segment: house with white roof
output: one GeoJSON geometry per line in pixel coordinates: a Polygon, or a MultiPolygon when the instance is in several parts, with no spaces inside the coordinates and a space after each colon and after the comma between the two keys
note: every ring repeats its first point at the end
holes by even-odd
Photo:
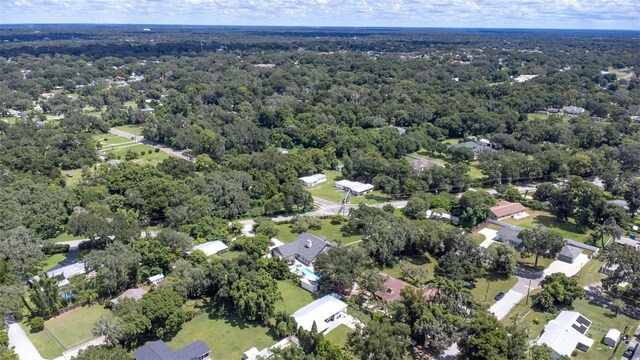
{"type": "Polygon", "coordinates": [[[189,254],[196,250],[202,251],[206,256],[210,256],[216,254],[218,254],[227,250],[228,246],[221,241],[217,240],[208,242],[194,246],[191,250],[186,251],[187,254],[189,254]]]}
{"type": "Polygon", "coordinates": [[[300,183],[305,186],[310,187],[327,181],[326,175],[319,173],[313,175],[299,178],[300,183]]]}
{"type": "Polygon", "coordinates": [[[164,279],[165,278],[163,274],[159,274],[148,277],[148,280],[151,284],[156,285],[162,282],[164,279]]]}
{"type": "Polygon", "coordinates": [[[291,346],[300,346],[299,339],[295,336],[291,335],[281,340],[277,343],[270,347],[259,350],[254,347],[243,353],[242,360],[262,360],[270,358],[274,354],[272,350],[279,349],[283,349],[287,348],[291,346]]]}
{"type": "Polygon", "coordinates": [[[340,318],[346,315],[346,310],[348,305],[335,297],[331,295],[327,295],[315,301],[298,310],[292,315],[299,326],[308,331],[312,329],[314,322],[316,326],[318,333],[327,333],[337,326],[337,324],[332,325],[331,323],[340,318]]]}
{"type": "Polygon", "coordinates": [[[351,194],[356,196],[365,194],[372,191],[374,189],[374,185],[346,180],[340,180],[335,183],[335,187],[340,190],[351,191],[351,194]]]}
{"type": "Polygon", "coordinates": [[[539,338],[537,339],[536,344],[539,345],[545,344],[552,349],[551,359],[556,359],[564,355],[569,356],[576,349],[586,351],[593,345],[594,340],[585,335],[591,326],[592,322],[588,319],[579,313],[574,311],[562,311],[555,319],[548,322],[539,338]]]}
{"type": "MultiPolygon", "coordinates": [[[[78,262],[65,266],[59,267],[55,267],[51,270],[46,273],[49,278],[56,278],[58,281],[58,287],[62,287],[68,285],[69,283],[68,279],[76,275],[81,274],[85,274],[86,272],[85,266],[84,262],[78,262]]],[[[34,281],[39,281],[40,277],[36,275],[33,278],[34,281]]]]}

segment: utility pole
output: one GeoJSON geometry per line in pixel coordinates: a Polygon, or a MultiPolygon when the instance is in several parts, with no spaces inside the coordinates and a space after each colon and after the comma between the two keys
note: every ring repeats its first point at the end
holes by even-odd
{"type": "Polygon", "coordinates": [[[527,293],[526,304],[524,305],[528,305],[529,298],[531,286],[531,282],[532,280],[530,277],[529,281],[528,290],[527,288],[527,293]]]}

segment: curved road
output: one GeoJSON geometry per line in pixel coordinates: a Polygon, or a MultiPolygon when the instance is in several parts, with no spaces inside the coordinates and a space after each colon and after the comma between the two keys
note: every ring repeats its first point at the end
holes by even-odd
{"type": "Polygon", "coordinates": [[[193,162],[194,160],[193,156],[185,154],[185,151],[180,151],[146,140],[143,136],[139,135],[138,136],[115,128],[110,128],[109,131],[111,134],[122,137],[126,139],[141,143],[157,148],[161,151],[169,155],[183,159],[188,161],[193,162]]]}

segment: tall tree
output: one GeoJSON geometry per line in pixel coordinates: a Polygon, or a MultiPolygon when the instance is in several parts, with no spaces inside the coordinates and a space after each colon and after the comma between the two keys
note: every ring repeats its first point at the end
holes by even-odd
{"type": "Polygon", "coordinates": [[[517,237],[522,240],[522,245],[525,251],[535,255],[535,261],[534,266],[537,267],[539,258],[541,256],[545,258],[553,258],[557,252],[559,252],[564,245],[564,241],[562,235],[543,226],[535,226],[534,228],[523,230],[517,237]]]}
{"type": "Polygon", "coordinates": [[[380,321],[372,321],[364,328],[359,327],[355,332],[349,335],[348,340],[348,346],[357,357],[363,360],[401,360],[407,357],[410,344],[409,336],[410,332],[410,327],[406,324],[394,322],[388,319],[383,319],[380,321]]]}

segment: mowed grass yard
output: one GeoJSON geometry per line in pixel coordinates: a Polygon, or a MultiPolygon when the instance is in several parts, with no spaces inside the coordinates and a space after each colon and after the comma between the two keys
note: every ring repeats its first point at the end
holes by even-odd
{"type": "MultiPolygon", "coordinates": [[[[547,120],[550,116],[550,114],[549,114],[541,113],[527,113],[527,117],[528,121],[530,121],[547,120]]],[[[551,114],[556,117],[560,117],[562,122],[564,123],[568,123],[571,118],[571,117],[567,115],[557,114],[551,114]]]]}
{"type": "Polygon", "coordinates": [[[82,169],[75,169],[71,170],[61,170],[61,176],[64,178],[66,186],[69,187],[77,185],[80,182],[82,174],[82,169]]]}
{"type": "MultiPolygon", "coordinates": [[[[331,219],[320,219],[321,223],[321,230],[315,230],[311,229],[306,231],[317,236],[326,236],[329,241],[339,240],[343,246],[345,245],[362,239],[362,235],[350,236],[344,236],[341,231],[342,224],[335,225],[331,224],[331,219]]],[[[275,224],[275,228],[278,229],[278,234],[274,237],[285,243],[289,243],[296,239],[300,234],[292,231],[290,224],[285,223],[275,224]]]]}
{"type": "MultiPolygon", "coordinates": [[[[94,139],[100,143],[101,149],[109,154],[113,154],[116,159],[125,160],[128,151],[133,151],[139,156],[131,161],[141,164],[146,165],[146,164],[154,166],[163,160],[168,158],[170,156],[163,152],[155,152],[155,148],[147,145],[143,144],[111,134],[94,135],[94,139]]],[[[141,127],[127,125],[119,127],[124,131],[141,131],[141,127]]]]}
{"type": "MultiPolygon", "coordinates": [[[[587,360],[610,359],[614,354],[614,349],[603,344],[602,341],[607,331],[611,328],[619,329],[623,333],[628,325],[627,334],[631,334],[638,325],[638,321],[630,318],[622,314],[615,315],[615,311],[591,304],[585,300],[576,300],[573,304],[573,311],[579,312],[593,322],[589,330],[586,335],[595,341],[592,347],[586,352],[579,351],[575,359],[587,360]]],[[[501,321],[506,324],[510,323],[512,315],[516,314],[519,316],[518,321],[526,327],[529,331],[529,336],[532,341],[538,338],[547,322],[555,318],[558,313],[546,313],[531,309],[530,307],[524,305],[525,299],[512,310],[512,312],[501,321]]],[[[626,347],[623,342],[619,347],[613,358],[620,359],[626,347]]]]}
{"type": "Polygon", "coordinates": [[[334,329],[328,334],[324,336],[327,340],[340,347],[345,348],[347,341],[349,335],[355,331],[345,325],[340,325],[334,329]]]}
{"type": "Polygon", "coordinates": [[[118,126],[114,128],[118,130],[119,130],[132,134],[136,136],[141,136],[142,134],[143,126],[141,125],[124,125],[122,126],[118,126]]]}
{"type": "MultiPolygon", "coordinates": [[[[422,149],[411,155],[413,155],[437,162],[444,165],[450,164],[444,156],[436,155],[429,152],[426,150],[422,149]]],[[[470,179],[476,180],[484,178],[485,176],[479,167],[479,161],[473,161],[469,163],[469,171],[467,174],[472,178],[470,179]]],[[[454,144],[459,142],[453,139],[447,144],[454,144]]],[[[410,161],[410,157],[406,159],[410,161]]]]}
{"type": "Polygon", "coordinates": [[[507,278],[491,273],[489,273],[483,277],[477,280],[474,288],[470,289],[470,291],[476,300],[482,304],[488,307],[495,303],[494,297],[500,292],[507,293],[517,282],[517,278],[514,276],[507,278]]]}
{"type": "MultiPolygon", "coordinates": [[[[336,179],[339,179],[343,176],[341,172],[333,170],[326,170],[322,173],[327,176],[327,181],[311,187],[304,187],[308,191],[314,196],[338,203],[341,203],[345,195],[344,191],[335,188],[335,183],[336,179]]],[[[362,203],[367,204],[377,204],[389,201],[391,200],[386,195],[379,191],[374,190],[368,194],[359,196],[351,196],[349,202],[351,204],[358,204],[362,203]]]]}
{"type": "Polygon", "coordinates": [[[316,300],[313,294],[300,287],[298,283],[293,280],[284,280],[278,282],[278,287],[281,293],[283,300],[276,302],[276,311],[282,311],[288,314],[292,314],[301,308],[316,300]]]}
{"type": "Polygon", "coordinates": [[[78,308],[56,317],[50,319],[45,322],[45,330],[36,333],[32,333],[28,324],[22,323],[28,336],[44,358],[54,358],[62,355],[62,352],[89,340],[94,338],[91,331],[96,321],[104,316],[110,317],[112,312],[100,305],[93,305],[78,308]]]}
{"type": "MultiPolygon", "coordinates": [[[[425,254],[419,254],[411,256],[406,256],[402,259],[407,262],[421,267],[426,270],[427,274],[425,281],[429,281],[434,279],[435,269],[437,262],[435,258],[426,252],[425,254]]],[[[411,283],[410,279],[405,278],[402,270],[399,264],[393,267],[389,268],[380,268],[379,270],[393,277],[397,278],[406,282],[411,283]]]]}
{"type": "Polygon", "coordinates": [[[521,219],[516,219],[510,218],[501,220],[501,221],[528,229],[532,228],[537,225],[543,225],[550,229],[561,233],[564,238],[574,240],[580,242],[585,243],[589,236],[589,232],[581,232],[574,219],[570,219],[566,222],[559,222],[551,213],[544,211],[529,210],[525,211],[530,215],[521,219]]]}

